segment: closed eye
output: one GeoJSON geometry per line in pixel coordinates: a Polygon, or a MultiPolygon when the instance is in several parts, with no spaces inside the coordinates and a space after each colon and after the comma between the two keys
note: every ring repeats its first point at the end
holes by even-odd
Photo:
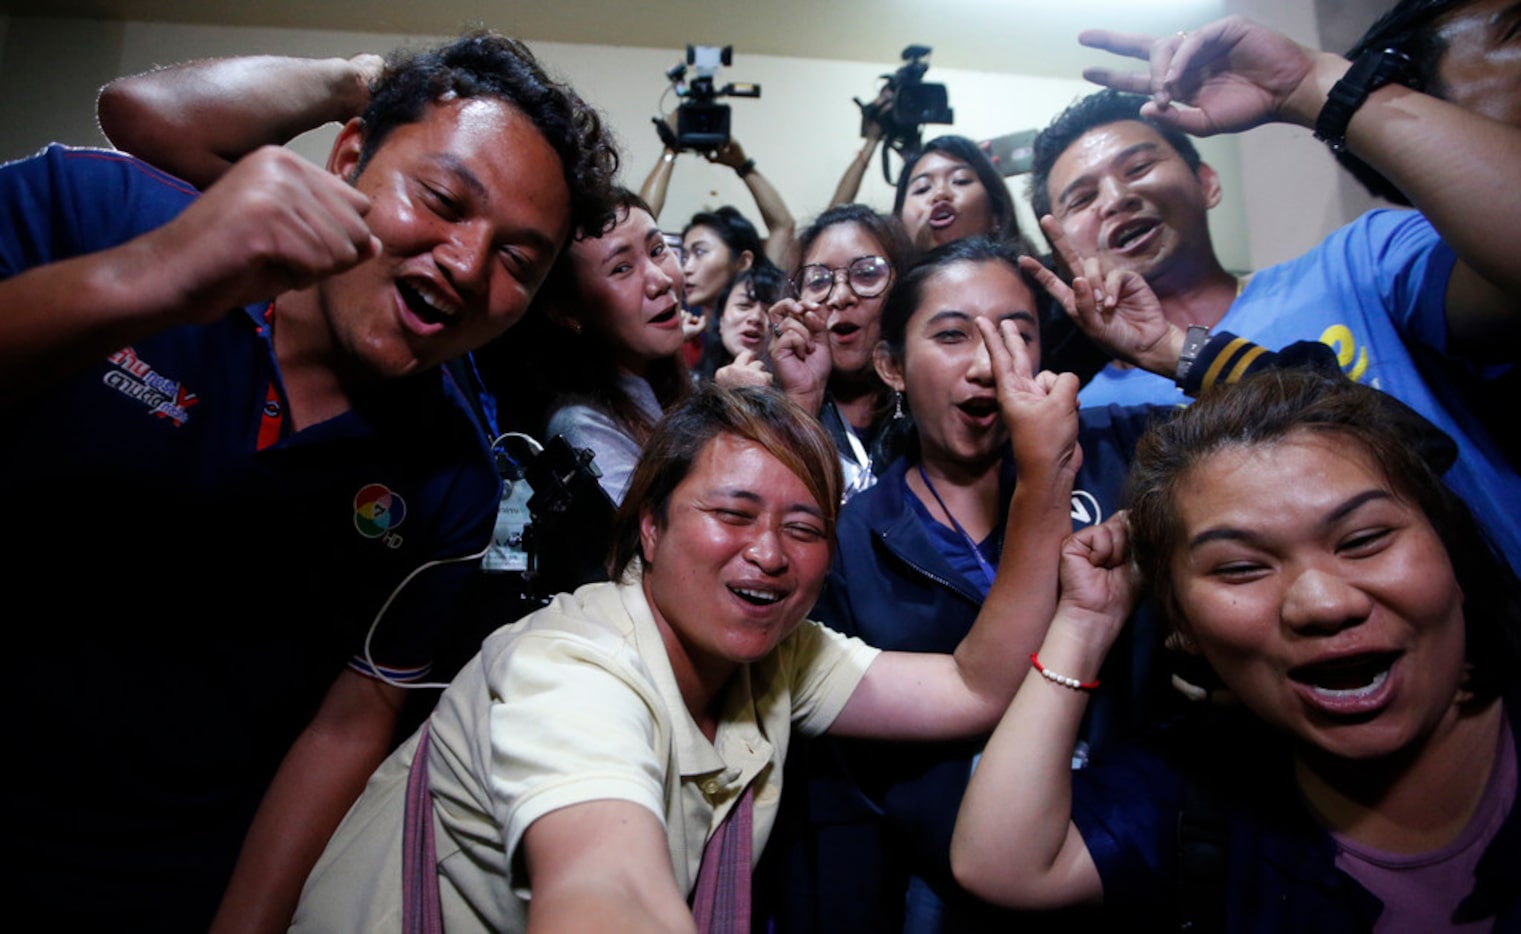
{"type": "Polygon", "coordinates": [[[1338,552],[1353,557],[1359,557],[1373,554],[1379,551],[1388,544],[1392,530],[1387,528],[1379,528],[1367,530],[1361,530],[1345,538],[1338,546],[1338,552]]]}
{"type": "Polygon", "coordinates": [[[462,207],[460,202],[446,191],[431,185],[423,184],[423,200],[435,214],[444,219],[451,220],[458,219],[462,214],[462,207]]]}
{"type": "Polygon", "coordinates": [[[784,527],[789,534],[800,541],[811,542],[821,541],[824,537],[823,529],[813,524],[797,522],[798,523],[789,523],[784,527]]]}
{"type": "Polygon", "coordinates": [[[1243,561],[1237,561],[1218,565],[1209,571],[1210,576],[1228,583],[1246,583],[1256,580],[1267,573],[1267,568],[1261,564],[1243,561]]]}

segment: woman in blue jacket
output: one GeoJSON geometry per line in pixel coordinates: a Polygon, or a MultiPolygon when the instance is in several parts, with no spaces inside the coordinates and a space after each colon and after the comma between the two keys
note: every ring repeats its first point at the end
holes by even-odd
{"type": "MultiPolygon", "coordinates": [[[[853,498],[841,514],[839,548],[813,618],[879,647],[910,651],[944,651],[957,645],[981,611],[999,562],[1035,544],[1005,533],[1004,519],[1015,496],[1041,497],[1070,517],[1074,530],[1099,523],[1118,510],[1134,444],[1156,418],[1170,417],[1173,407],[1099,407],[1071,413],[1081,452],[1071,492],[1020,486],[1018,444],[1010,446],[1011,425],[999,415],[996,348],[984,342],[977,321],[1019,331],[1032,370],[1038,370],[1041,350],[1035,268],[1016,245],[975,236],[938,247],[902,276],[884,307],[876,366],[895,396],[894,432],[902,452],[875,487],[853,498]]],[[[912,746],[835,742],[810,746],[792,767],[807,774],[806,818],[795,811],[793,860],[809,867],[791,884],[805,919],[793,918],[793,929],[930,931],[1008,925],[958,889],[950,874],[949,847],[957,810],[983,737],[956,745],[912,746]]],[[[1070,758],[1076,767],[1157,717],[1172,693],[1158,684],[1151,614],[1141,614],[1110,662],[1070,758]]],[[[1055,607],[1058,553],[1052,548],[1012,595],[1022,606],[1055,607]]],[[[1215,354],[1239,355],[1243,344],[1222,333],[1209,341],[1183,381],[1193,390],[1215,354]]],[[[1135,276],[1104,283],[1127,307],[1149,298],[1135,276]]],[[[1298,362],[1298,355],[1263,353],[1257,367],[1298,362]]],[[[1079,281],[1076,301],[1093,303],[1096,291],[1079,281]]],[[[1043,631],[1030,630],[1028,651],[1038,647],[1043,631]]],[[[1183,340],[1180,332],[1154,344],[1174,346],[1183,340]]],[[[1043,372],[1038,379],[1054,385],[1057,375],[1043,372]]],[[[1008,664],[1028,665],[1023,655],[1008,664]]]]}

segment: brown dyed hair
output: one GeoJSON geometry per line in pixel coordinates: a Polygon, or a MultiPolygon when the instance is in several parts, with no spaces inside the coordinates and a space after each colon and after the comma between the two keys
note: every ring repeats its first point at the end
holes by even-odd
{"type": "Polygon", "coordinates": [[[776,390],[756,388],[728,389],[708,384],[664,416],[645,445],[615,519],[609,569],[612,578],[617,581],[640,552],[640,521],[646,510],[664,527],[672,493],[689,474],[702,451],[719,435],[731,435],[758,444],[797,476],[817,501],[823,518],[826,536],[832,552],[843,487],[841,470],[833,442],[818,421],[776,390]]]}

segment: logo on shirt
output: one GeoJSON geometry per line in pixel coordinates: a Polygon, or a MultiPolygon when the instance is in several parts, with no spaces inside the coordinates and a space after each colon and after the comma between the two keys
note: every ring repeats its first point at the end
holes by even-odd
{"type": "Polygon", "coordinates": [[[138,357],[134,349],[129,346],[117,351],[107,359],[114,368],[106,371],[102,378],[104,384],[128,397],[142,402],[156,418],[169,420],[177,427],[183,425],[188,418],[188,409],[197,404],[198,396],[188,391],[182,384],[159,373],[147,362],[138,357]]]}
{"type": "Polygon", "coordinates": [[[1096,498],[1090,493],[1081,489],[1073,491],[1071,498],[1071,517],[1075,524],[1082,526],[1096,525],[1102,521],[1102,510],[1096,498]]]}
{"type": "Polygon", "coordinates": [[[406,506],[403,498],[382,484],[372,483],[363,487],[354,498],[354,520],[356,528],[363,537],[371,539],[381,538],[389,548],[397,548],[402,544],[402,537],[394,531],[406,518],[406,506]]]}

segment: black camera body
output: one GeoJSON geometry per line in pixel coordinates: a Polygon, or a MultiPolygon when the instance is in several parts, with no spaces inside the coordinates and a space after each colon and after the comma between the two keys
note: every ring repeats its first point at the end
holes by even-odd
{"type": "Polygon", "coordinates": [[[677,106],[677,127],[674,139],[662,139],[666,143],[680,149],[710,152],[730,142],[731,109],[729,105],[717,102],[720,97],[740,97],[759,98],[761,91],[759,84],[716,84],[714,79],[719,67],[732,65],[732,46],[696,46],[688,44],[685,62],[666,72],[682,102],[677,106]],[[692,67],[697,75],[689,82],[685,81],[688,67],[692,67]]]}
{"type": "Polygon", "coordinates": [[[943,84],[926,83],[923,78],[929,66],[926,60],[933,50],[929,46],[911,45],[904,49],[901,56],[905,64],[892,74],[882,76],[893,93],[892,103],[885,108],[855,100],[862,111],[862,137],[867,136],[872,122],[881,128],[885,147],[883,153],[883,172],[888,184],[894,184],[888,161],[889,150],[907,154],[918,150],[922,144],[922,129],[925,124],[951,124],[955,115],[949,105],[947,89],[943,84]]]}

